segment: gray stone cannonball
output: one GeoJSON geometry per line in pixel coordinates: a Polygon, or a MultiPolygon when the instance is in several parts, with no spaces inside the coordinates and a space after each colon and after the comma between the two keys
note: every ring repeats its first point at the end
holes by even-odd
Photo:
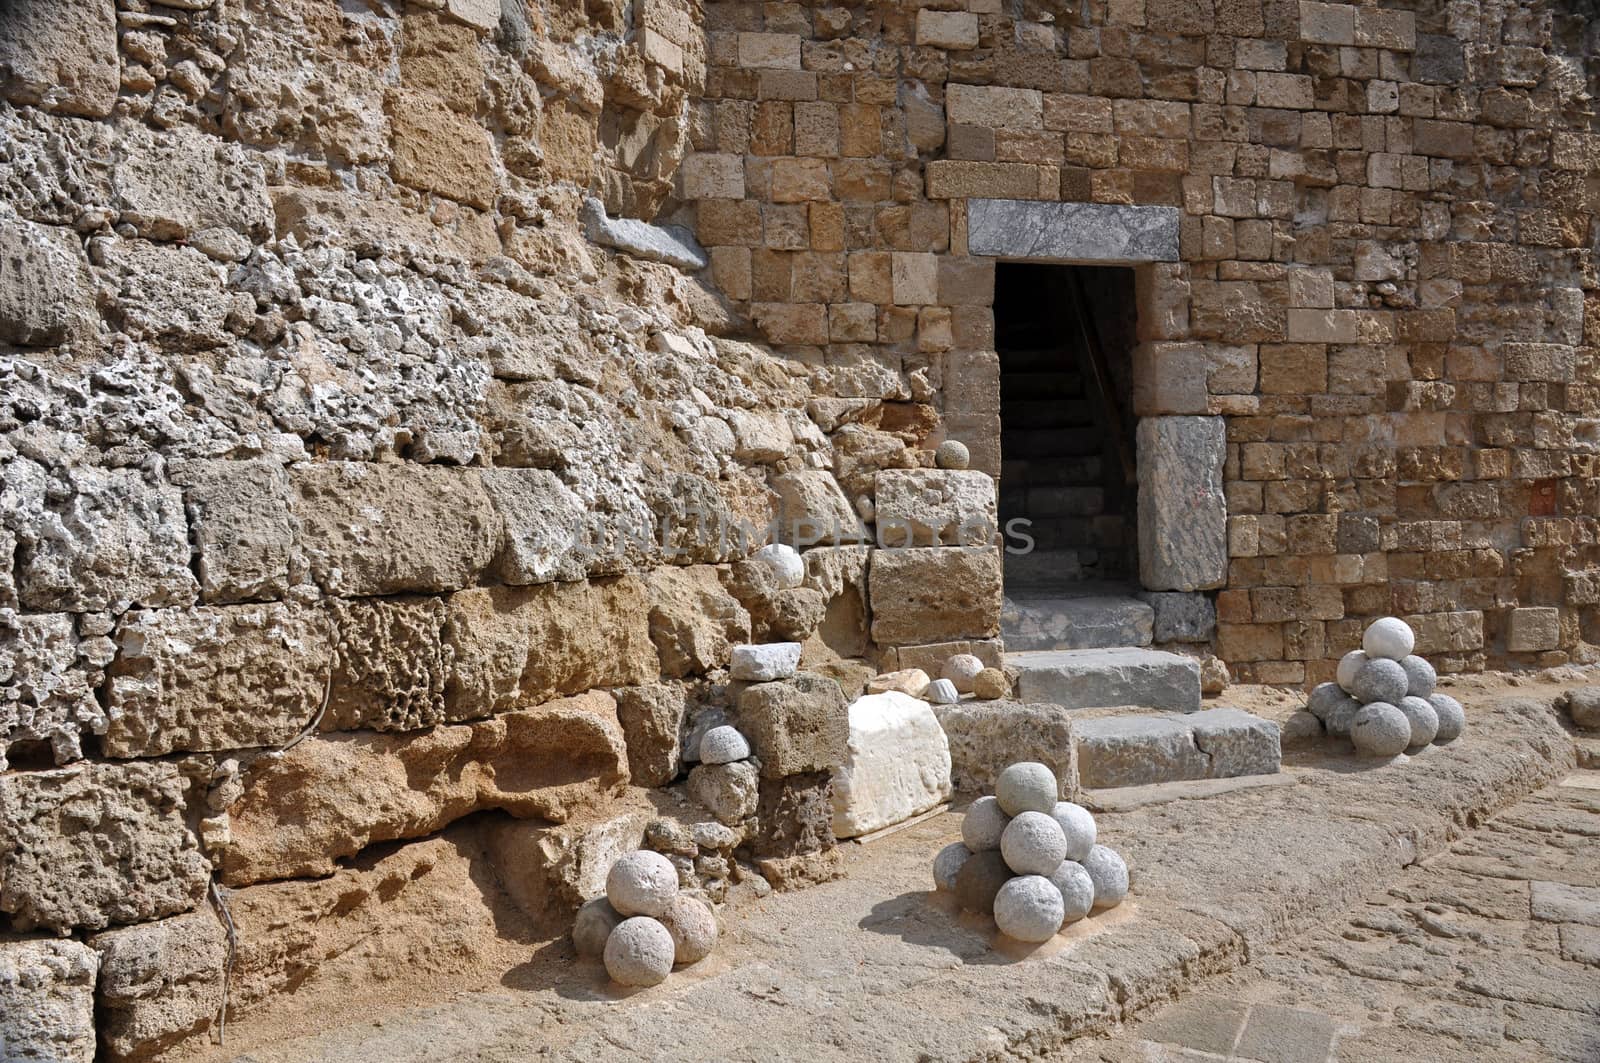
{"type": "Polygon", "coordinates": [[[1408,748],[1419,748],[1424,747],[1433,741],[1439,729],[1439,718],[1436,711],[1426,699],[1407,695],[1395,705],[1406,716],[1411,728],[1408,748]]]}
{"type": "Polygon", "coordinates": [[[1348,697],[1334,708],[1324,722],[1325,728],[1330,735],[1345,737],[1349,736],[1354,718],[1363,705],[1353,697],[1348,697]]]}
{"type": "Polygon", "coordinates": [[[572,936],[578,955],[587,958],[601,958],[608,939],[612,931],[623,919],[604,897],[597,897],[584,903],[576,913],[572,936]]]}
{"type": "Polygon", "coordinates": [[[638,850],[622,856],[610,869],[606,882],[606,895],[615,911],[624,916],[655,916],[660,914],[678,891],[678,874],[672,863],[662,854],[647,850],[638,850]]]}
{"type": "Polygon", "coordinates": [[[1065,857],[1067,845],[1063,831],[1052,816],[1041,812],[1024,811],[1012,819],[1003,832],[1001,850],[1003,858],[1012,871],[1020,875],[1048,875],[1057,868],[1065,857]]]}
{"type": "Polygon", "coordinates": [[[604,948],[603,961],[608,973],[615,982],[627,986],[653,986],[665,980],[671,972],[675,955],[675,947],[672,935],[662,923],[651,917],[636,916],[624,920],[611,933],[604,948]]]}
{"type": "Polygon", "coordinates": [[[1311,691],[1307,701],[1307,711],[1321,720],[1325,720],[1338,705],[1350,699],[1348,694],[1337,682],[1326,682],[1318,685],[1311,691]]]}
{"type": "Polygon", "coordinates": [[[1402,659],[1400,663],[1408,678],[1408,696],[1426,698],[1434,692],[1437,682],[1437,673],[1431,664],[1424,658],[1413,654],[1402,659]]]}
{"type": "Polygon", "coordinates": [[[667,929],[674,943],[674,965],[693,964],[709,955],[717,941],[719,930],[715,915],[707,904],[697,898],[684,894],[680,894],[672,900],[659,918],[660,923],[667,929]]]}
{"type": "Polygon", "coordinates": [[[1384,658],[1368,660],[1358,673],[1354,684],[1353,695],[1364,704],[1379,702],[1394,704],[1406,695],[1409,681],[1404,670],[1397,661],[1384,658]]]}
{"type": "Polygon", "coordinates": [[[1121,903],[1129,890],[1129,874],[1126,864],[1118,854],[1108,847],[1096,844],[1082,863],[1092,882],[1094,889],[1093,909],[1098,910],[1108,909],[1121,903]]]}
{"type": "Polygon", "coordinates": [[[968,849],[975,853],[999,849],[1003,833],[1011,818],[1001,810],[997,798],[986,796],[977,799],[970,804],[964,817],[962,827],[962,838],[968,849]]]}
{"type": "Polygon", "coordinates": [[[1092,814],[1083,806],[1070,802],[1056,802],[1051,814],[1061,829],[1066,840],[1065,860],[1077,862],[1086,857],[1096,842],[1097,828],[1092,814]]]}
{"type": "Polygon", "coordinates": [[[736,729],[729,725],[720,725],[710,729],[702,736],[699,748],[699,755],[702,763],[712,765],[732,763],[750,757],[751,750],[747,739],[736,729]]]}
{"type": "Polygon", "coordinates": [[[1411,654],[1415,645],[1415,634],[1408,624],[1396,617],[1385,617],[1374,621],[1368,626],[1363,636],[1363,649],[1371,658],[1384,658],[1398,661],[1411,654]]]}
{"type": "Polygon", "coordinates": [[[1064,921],[1065,911],[1062,895],[1050,879],[1039,875],[1030,874],[1011,879],[1003,885],[996,895],[994,906],[994,918],[1001,932],[1019,941],[1034,943],[1047,941],[1059,931],[1064,921]]]}
{"type": "Polygon", "coordinates": [[[937,890],[953,892],[960,869],[973,854],[963,842],[953,842],[943,848],[936,854],[933,864],[933,875],[937,890]]]}
{"type": "Polygon", "coordinates": [[[1064,908],[1064,924],[1069,924],[1087,916],[1092,911],[1095,894],[1094,882],[1086,869],[1076,861],[1066,860],[1048,877],[1062,895],[1064,908]]]}
{"type": "Polygon", "coordinates": [[[1435,693],[1427,699],[1435,710],[1439,723],[1437,732],[1433,740],[1435,744],[1444,744],[1455,740],[1463,732],[1466,721],[1464,709],[1460,702],[1448,695],[1441,693],[1435,693]]]}
{"type": "Polygon", "coordinates": [[[1058,785],[1055,775],[1046,765],[1036,762],[1019,762],[1005,768],[996,781],[995,794],[1001,808],[1008,815],[1015,816],[1025,811],[1050,813],[1058,799],[1058,785]]]}
{"type": "Polygon", "coordinates": [[[985,669],[982,660],[973,654],[958,653],[951,656],[944,664],[941,671],[941,677],[951,681],[959,693],[972,693],[975,678],[985,669]]]}
{"type": "Polygon", "coordinates": [[[1410,721],[1396,705],[1380,701],[1366,704],[1355,716],[1351,726],[1350,737],[1358,752],[1366,756],[1391,757],[1402,753],[1410,743],[1411,731],[1410,721]]]}
{"type": "Polygon", "coordinates": [[[949,438],[938,445],[935,452],[935,461],[938,468],[950,470],[964,470],[968,468],[970,461],[970,454],[969,449],[964,443],[949,438]]]}
{"type": "Polygon", "coordinates": [[[1345,654],[1341,659],[1336,669],[1336,682],[1348,692],[1352,692],[1356,675],[1369,659],[1364,651],[1358,649],[1345,654]]]}
{"type": "Polygon", "coordinates": [[[985,851],[975,853],[964,862],[956,878],[956,899],[962,909],[992,916],[994,899],[1002,886],[1013,877],[998,851],[985,851]]]}

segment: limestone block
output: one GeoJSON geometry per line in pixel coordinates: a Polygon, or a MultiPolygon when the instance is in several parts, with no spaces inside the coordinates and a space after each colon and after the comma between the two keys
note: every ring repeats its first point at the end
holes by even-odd
{"type": "MultiPolygon", "coordinates": [[[[1181,211],[1175,207],[1129,206],[1069,202],[1051,203],[999,198],[973,198],[968,205],[968,246],[970,254],[1027,259],[1120,263],[1175,262],[1179,260],[1178,235],[1181,211]]],[[[973,195],[1003,195],[993,190],[973,195]]]]}
{"type": "Polygon", "coordinates": [[[686,700],[683,686],[674,682],[617,688],[612,691],[617,700],[619,720],[625,737],[631,778],[636,785],[650,787],[666,785],[677,777],[682,766],[681,733],[686,712],[686,700]]]}
{"type": "Polygon", "coordinates": [[[999,668],[1002,664],[1003,644],[1000,639],[984,639],[901,646],[892,648],[883,655],[883,666],[892,669],[919,668],[931,675],[943,674],[946,662],[956,655],[976,656],[985,667],[999,668]]]}
{"type": "Polygon", "coordinates": [[[284,877],[329,874],[339,858],[353,855],[372,843],[429,834],[472,812],[497,808],[517,817],[561,822],[597,807],[623,788],[629,779],[626,749],[613,698],[602,690],[473,723],[444,725],[422,732],[394,735],[365,732],[309,737],[281,755],[258,759],[246,773],[244,794],[230,806],[232,842],[223,858],[223,874],[231,885],[284,877]]]}
{"type": "Polygon", "coordinates": [[[502,523],[476,471],[440,466],[334,463],[298,465],[291,470],[291,509],[311,574],[327,593],[350,596],[453,590],[472,584],[487,567],[501,544],[502,523]]]}
{"type": "Polygon", "coordinates": [[[803,469],[783,473],[773,478],[772,486],[780,498],[779,520],[782,542],[803,547],[815,544],[841,544],[863,542],[867,537],[859,519],[833,475],[825,470],[803,469]]]}
{"type": "Polygon", "coordinates": [[[98,954],[100,969],[98,991],[101,1036],[112,1059],[126,1061],[159,1058],[165,1049],[181,1039],[203,1037],[215,1022],[222,999],[223,972],[228,956],[227,934],[218,915],[208,907],[188,914],[97,934],[87,942],[98,954]]]}
{"type": "MultiPolygon", "coordinates": [[[[16,218],[0,218],[0,342],[29,346],[50,346],[62,343],[67,338],[75,307],[83,303],[80,258],[73,250],[70,230],[52,229],[16,218]]],[[[0,12],[0,70],[3,65],[5,15],[0,12]]]]}
{"type": "Polygon", "coordinates": [[[724,589],[713,566],[664,567],[651,570],[645,577],[650,601],[648,631],[660,657],[662,674],[673,678],[703,673],[728,666],[734,645],[746,643],[750,637],[751,617],[738,600],[724,589]]]}
{"type": "Polygon", "coordinates": [[[995,481],[987,474],[977,470],[885,469],[877,474],[875,492],[877,534],[880,543],[890,546],[918,545],[973,546],[990,542],[998,530],[995,481]]]}
{"type": "MultiPolygon", "coordinates": [[[[98,958],[93,949],[74,940],[27,940],[0,943],[0,1057],[18,1063],[93,1063],[96,1057],[95,992],[98,958]]],[[[0,15],[0,41],[11,27],[0,15]]],[[[24,11],[45,5],[19,4],[6,7],[24,11]]]]}
{"type": "Polygon", "coordinates": [[[1152,633],[1155,642],[1208,643],[1214,635],[1216,623],[1215,603],[1207,596],[1200,593],[1150,592],[1140,596],[1152,607],[1154,615],[1152,633]]]}
{"type": "Polygon", "coordinates": [[[794,675],[799,663],[802,648],[799,642],[779,642],[756,645],[742,645],[733,647],[730,669],[732,679],[753,682],[763,682],[788,678],[794,675]]]}
{"type": "Polygon", "coordinates": [[[1273,774],[1279,771],[1281,755],[1281,729],[1277,723],[1234,708],[1218,707],[1184,717],[1184,721],[1194,732],[1196,745],[1210,757],[1210,776],[1217,778],[1228,778],[1246,775],[1273,774]]]}
{"type": "Polygon", "coordinates": [[[792,69],[797,70],[801,68],[801,37],[797,34],[742,32],[738,36],[737,46],[739,67],[751,69],[792,69]]]}
{"type": "Polygon", "coordinates": [[[916,30],[916,41],[917,45],[952,50],[968,50],[977,47],[979,39],[979,25],[977,15],[969,12],[953,11],[938,11],[925,8],[917,11],[916,30]]]}
{"type": "Polygon", "coordinates": [[[112,0],[84,0],[80,3],[62,4],[19,2],[0,6],[0,94],[13,103],[99,118],[109,115],[117,97],[120,81],[116,13],[112,0]]]}
{"type": "Polygon", "coordinates": [[[87,763],[47,771],[16,773],[0,777],[0,910],[9,913],[15,930],[43,928],[64,932],[71,928],[100,929],[110,925],[143,922],[191,910],[202,901],[211,870],[185,820],[188,784],[172,762],[136,762],[121,764],[87,763]]]}
{"type": "Polygon", "coordinates": [[[1137,431],[1139,478],[1139,543],[1141,582],[1149,590],[1195,591],[1223,585],[1228,561],[1226,507],[1221,473],[1226,454],[1226,431],[1221,417],[1163,417],[1141,419],[1137,431]]]}
{"type": "Polygon", "coordinates": [[[119,136],[119,150],[112,170],[113,206],[120,212],[120,220],[133,225],[141,236],[159,240],[180,240],[210,229],[228,229],[246,236],[265,237],[274,230],[274,211],[266,190],[266,173],[258,159],[248,150],[185,124],[159,132],[141,124],[126,125],[119,136]]]}
{"type": "Polygon", "coordinates": [[[481,482],[498,516],[503,531],[494,563],[495,574],[506,584],[521,585],[582,579],[586,570],[583,532],[586,506],[554,473],[544,469],[507,468],[482,470],[481,482]]]}
{"type": "Polygon", "coordinates": [[[745,194],[744,159],[740,155],[725,153],[702,153],[689,155],[679,169],[686,199],[742,199],[745,194]]]}
{"type": "Polygon", "coordinates": [[[183,498],[198,556],[201,598],[209,604],[220,604],[283,598],[288,588],[293,538],[288,509],[288,477],[281,464],[267,460],[238,461],[205,459],[175,463],[171,468],[171,480],[183,489],[183,498]]]}
{"type": "Polygon", "coordinates": [[[994,637],[999,631],[1001,599],[1001,569],[998,549],[969,547],[937,547],[908,549],[879,549],[872,552],[869,573],[869,587],[872,618],[872,638],[881,645],[921,644],[933,641],[994,637]]]}
{"type": "Polygon", "coordinates": [[[492,31],[498,27],[501,15],[501,3],[497,0],[447,0],[446,8],[451,16],[480,30],[492,31]]]}
{"type": "Polygon", "coordinates": [[[495,166],[487,131],[474,120],[456,113],[431,94],[394,90],[385,98],[394,138],[393,174],[397,183],[442,195],[481,209],[491,207],[495,193],[495,166]]]}
{"type": "MultiPolygon", "coordinates": [[[[451,615],[447,600],[435,597],[401,596],[371,599],[332,599],[325,602],[327,637],[337,648],[328,705],[320,726],[323,731],[366,729],[389,731],[413,730],[468,716],[486,714],[487,708],[452,715],[445,697],[454,672],[454,652],[445,635],[451,615]]],[[[315,673],[318,664],[308,650],[302,668],[315,673]]]]}
{"type": "Polygon", "coordinates": [[[948,739],[954,785],[963,791],[992,792],[999,774],[1012,763],[1030,761],[1045,764],[1057,778],[1060,800],[1076,801],[1077,789],[1076,755],[1070,715],[1056,705],[1001,701],[972,700],[957,704],[934,706],[934,711],[948,739]]]}
{"type": "Polygon", "coordinates": [[[71,615],[62,613],[20,613],[0,609],[0,772],[7,767],[6,753],[13,743],[49,742],[57,765],[81,757],[80,736],[85,733],[103,733],[107,724],[106,713],[96,695],[102,661],[88,660],[71,615]]]}
{"type": "Polygon", "coordinates": [[[1040,129],[1043,125],[1043,95],[1035,89],[951,83],[946,86],[946,110],[949,121],[954,124],[978,126],[995,129],[1040,129]]]}
{"type": "Polygon", "coordinates": [[[1196,712],[1200,704],[1200,667],[1195,658],[1162,651],[1126,647],[1121,648],[1060,651],[1038,651],[1008,654],[1006,664],[1017,669],[1019,695],[1026,701],[1056,704],[1069,709],[1136,705],[1184,713],[1196,712]]]}
{"type": "Polygon", "coordinates": [[[736,726],[750,741],[761,764],[761,777],[771,779],[810,772],[829,771],[845,762],[850,731],[847,705],[839,684],[831,678],[801,672],[787,681],[756,683],[739,692],[736,726]]]}
{"type": "Polygon", "coordinates": [[[909,668],[880,674],[870,679],[866,685],[866,693],[875,694],[897,691],[912,697],[924,697],[931,683],[929,674],[920,668],[909,668]]]}
{"type": "Polygon", "coordinates": [[[846,760],[833,771],[833,831],[839,838],[853,837],[897,823],[925,811],[947,799],[951,793],[949,744],[928,704],[896,692],[862,697],[849,706],[849,736],[846,760]]]}
{"type": "Polygon", "coordinates": [[[1506,642],[1508,652],[1534,652],[1556,649],[1560,644],[1560,609],[1553,607],[1524,607],[1511,609],[1508,618],[1506,642]]]}
{"type": "Polygon", "coordinates": [[[1193,730],[1178,716],[1112,716],[1079,721],[1075,727],[1080,785],[1090,788],[1106,788],[1209,778],[1211,770],[1210,758],[1197,746],[1193,730]]]}

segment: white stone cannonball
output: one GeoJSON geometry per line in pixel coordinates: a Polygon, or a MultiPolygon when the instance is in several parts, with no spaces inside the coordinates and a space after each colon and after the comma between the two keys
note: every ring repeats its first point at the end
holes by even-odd
{"type": "Polygon", "coordinates": [[[1384,617],[1370,624],[1363,635],[1363,649],[1370,658],[1383,658],[1398,661],[1411,654],[1415,645],[1415,634],[1408,624],[1396,617],[1384,617]]]}
{"type": "Polygon", "coordinates": [[[994,902],[994,919],[1001,932],[1019,941],[1034,943],[1047,941],[1059,931],[1064,921],[1065,909],[1061,892],[1049,878],[1034,873],[1010,879],[999,889],[994,902]]]}
{"type": "Polygon", "coordinates": [[[1051,813],[1058,798],[1058,785],[1055,775],[1046,765],[1036,762],[1019,762],[1006,767],[996,780],[995,795],[1003,812],[1015,816],[1026,811],[1051,813]]]}
{"type": "Polygon", "coordinates": [[[1066,855],[1067,845],[1063,831],[1052,816],[1041,812],[1024,811],[1012,819],[1003,833],[1001,847],[1002,856],[1013,872],[1020,875],[1048,875],[1058,867],[1066,855]]]}
{"type": "Polygon", "coordinates": [[[1376,702],[1396,703],[1405,696],[1409,681],[1404,670],[1397,661],[1385,658],[1377,658],[1368,661],[1357,674],[1352,695],[1364,704],[1376,702]]]}
{"type": "Polygon", "coordinates": [[[1406,716],[1411,728],[1408,748],[1419,748],[1430,744],[1435,738],[1439,728],[1439,717],[1430,702],[1420,697],[1407,696],[1396,703],[1396,707],[1406,716]]]}
{"type": "Polygon", "coordinates": [[[962,837],[967,848],[974,853],[999,849],[1003,833],[1011,819],[1002,811],[996,798],[986,795],[975,800],[969,806],[962,823],[962,837]]]}
{"type": "Polygon", "coordinates": [[[1097,828],[1092,814],[1083,806],[1070,802],[1061,801],[1054,805],[1051,814],[1061,829],[1066,840],[1065,860],[1077,862],[1085,858],[1093,847],[1097,837],[1097,828]]]}
{"type": "Polygon", "coordinates": [[[1353,690],[1355,679],[1360,670],[1368,662],[1368,657],[1364,650],[1353,650],[1343,656],[1336,669],[1336,683],[1346,691],[1353,694],[1353,690]]]}
{"type": "Polygon", "coordinates": [[[924,699],[935,705],[947,705],[959,703],[960,695],[953,683],[947,679],[940,678],[932,681],[924,693],[924,699]]]}
{"type": "Polygon", "coordinates": [[[1337,682],[1328,682],[1317,685],[1310,693],[1307,700],[1307,711],[1321,720],[1326,720],[1329,714],[1341,704],[1349,699],[1349,695],[1337,682]]]}
{"type": "Polygon", "coordinates": [[[1392,757],[1404,752],[1410,742],[1412,724],[1396,705],[1376,700],[1364,706],[1355,716],[1351,725],[1350,737],[1357,751],[1363,755],[1377,757],[1392,757]]]}
{"type": "Polygon", "coordinates": [[[728,764],[748,758],[751,754],[751,748],[746,738],[734,727],[727,725],[720,725],[710,729],[702,736],[699,748],[699,758],[702,763],[710,765],[728,764]]]}
{"type": "Polygon", "coordinates": [[[683,965],[696,963],[710,954],[717,941],[719,930],[715,915],[707,904],[697,898],[680,893],[669,904],[658,920],[667,929],[674,943],[674,965],[683,965]]]}
{"type": "Polygon", "coordinates": [[[971,693],[977,676],[983,671],[985,666],[981,659],[972,654],[961,653],[951,656],[944,664],[941,670],[941,677],[952,682],[959,693],[971,693]]]}
{"type": "Polygon", "coordinates": [[[953,439],[947,439],[938,444],[935,453],[935,462],[938,468],[949,470],[964,470],[969,467],[970,459],[969,449],[965,444],[953,439]]]}
{"type": "Polygon", "coordinates": [[[1437,682],[1437,673],[1431,664],[1424,658],[1413,654],[1402,659],[1400,663],[1408,678],[1408,696],[1427,698],[1434,692],[1437,682]]]}
{"type": "Polygon", "coordinates": [[[1095,894],[1094,881],[1080,862],[1066,859],[1049,878],[1062,895],[1064,908],[1064,924],[1069,924],[1086,917],[1093,908],[1095,894]]]}
{"type": "Polygon", "coordinates": [[[658,916],[678,892],[678,876],[676,868],[664,855],[650,850],[638,850],[622,856],[611,868],[606,878],[606,896],[614,909],[623,916],[658,916]]]}
{"type": "Polygon", "coordinates": [[[805,564],[798,551],[786,544],[773,543],[762,547],[753,554],[754,560],[766,568],[779,588],[788,589],[802,586],[806,573],[805,564]]]}
{"type": "Polygon", "coordinates": [[[1093,909],[1104,910],[1120,904],[1127,894],[1129,887],[1129,873],[1125,862],[1117,853],[1108,847],[1096,844],[1081,863],[1093,883],[1094,891],[1093,909]]]}
{"type": "Polygon", "coordinates": [[[1466,721],[1464,708],[1459,701],[1448,695],[1436,692],[1428,697],[1428,701],[1435,711],[1438,719],[1438,730],[1433,740],[1434,744],[1445,744],[1458,738],[1464,729],[1466,721]]]}
{"type": "Polygon", "coordinates": [[[973,854],[963,842],[954,842],[942,848],[936,855],[933,864],[933,875],[937,890],[954,892],[957,876],[962,866],[973,854]]]}
{"type": "Polygon", "coordinates": [[[612,930],[624,919],[604,897],[597,897],[586,902],[580,907],[575,917],[572,936],[578,956],[588,958],[601,958],[612,930]]]}
{"type": "Polygon", "coordinates": [[[1348,737],[1355,716],[1363,706],[1355,697],[1348,697],[1334,708],[1324,720],[1324,726],[1329,736],[1348,737]]]}
{"type": "Polygon", "coordinates": [[[610,978],[621,985],[643,987],[659,984],[670,975],[675,956],[675,945],[672,935],[662,923],[652,917],[636,916],[624,920],[610,934],[603,951],[603,961],[610,978]]]}

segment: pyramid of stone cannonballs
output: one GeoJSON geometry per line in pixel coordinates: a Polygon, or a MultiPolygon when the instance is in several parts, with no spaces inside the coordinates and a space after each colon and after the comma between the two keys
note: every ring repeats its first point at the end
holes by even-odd
{"type": "Polygon", "coordinates": [[[1429,661],[1413,653],[1416,637],[1407,623],[1393,616],[1374,621],[1364,632],[1363,648],[1344,655],[1337,668],[1336,682],[1321,684],[1311,691],[1306,709],[1320,720],[1327,734],[1349,738],[1361,755],[1389,758],[1405,752],[1419,753],[1431,744],[1445,744],[1459,737],[1465,726],[1464,708],[1456,699],[1435,690],[1437,675],[1429,661]]]}
{"type": "Polygon", "coordinates": [[[962,840],[944,847],[934,859],[933,872],[937,889],[952,892],[963,909],[992,916],[1002,933],[1030,944],[1047,941],[1065,925],[1121,903],[1129,889],[1128,869],[1121,857],[1108,847],[1096,844],[1097,830],[1093,816],[1081,805],[1057,800],[1058,782],[1051,769],[1037,762],[1011,764],[996,779],[995,794],[973,801],[963,821],[962,840]]]}
{"type": "Polygon", "coordinates": [[[720,931],[713,911],[701,900],[679,892],[677,870],[663,854],[640,849],[621,857],[608,872],[605,896],[589,901],[578,910],[572,934],[579,956],[601,959],[611,979],[623,986],[655,986],[666,979],[674,967],[696,963],[711,953],[720,931]]]}

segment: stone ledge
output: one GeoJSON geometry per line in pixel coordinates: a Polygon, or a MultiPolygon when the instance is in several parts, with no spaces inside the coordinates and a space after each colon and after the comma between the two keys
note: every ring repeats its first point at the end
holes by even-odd
{"type": "Polygon", "coordinates": [[[1069,262],[1130,264],[1179,261],[1179,209],[1171,207],[1144,207],[1068,202],[1034,202],[1015,199],[971,199],[968,203],[968,245],[970,254],[1003,258],[1069,262]]]}

